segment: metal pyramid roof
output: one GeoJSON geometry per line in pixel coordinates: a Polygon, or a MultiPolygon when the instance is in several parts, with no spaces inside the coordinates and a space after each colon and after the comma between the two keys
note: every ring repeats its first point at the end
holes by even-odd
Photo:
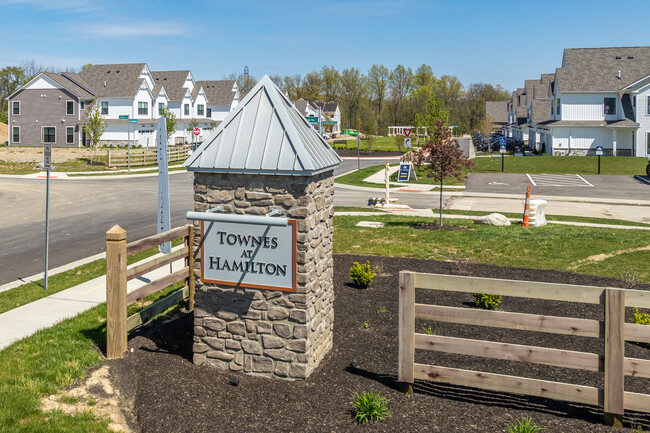
{"type": "Polygon", "coordinates": [[[268,77],[264,76],[237,106],[192,155],[186,161],[184,165],[191,171],[252,174],[309,176],[335,169],[342,161],[328,143],[321,137],[268,77]]]}

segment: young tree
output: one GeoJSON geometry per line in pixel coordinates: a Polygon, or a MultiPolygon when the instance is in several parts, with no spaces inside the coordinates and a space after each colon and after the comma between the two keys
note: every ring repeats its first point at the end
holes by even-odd
{"type": "Polygon", "coordinates": [[[341,78],[339,73],[332,65],[331,67],[323,66],[321,70],[322,82],[322,89],[325,102],[338,101],[339,96],[341,91],[341,78]]]}
{"type": "Polygon", "coordinates": [[[366,78],[360,73],[358,69],[350,68],[342,71],[341,76],[342,88],[341,99],[342,113],[348,117],[347,127],[354,127],[357,115],[357,111],[360,105],[361,99],[365,96],[367,87],[366,84],[366,78]]]}
{"type": "Polygon", "coordinates": [[[101,113],[101,108],[93,98],[87,111],[86,118],[82,126],[82,128],[86,135],[87,140],[90,142],[93,152],[91,155],[91,164],[92,164],[101,136],[106,131],[107,123],[101,113]]]}
{"type": "Polygon", "coordinates": [[[381,117],[383,103],[386,97],[390,74],[388,68],[382,65],[378,65],[374,64],[369,70],[368,75],[369,89],[377,104],[377,115],[381,117]]]}
{"type": "Polygon", "coordinates": [[[174,113],[167,107],[163,106],[161,110],[160,114],[166,118],[166,132],[168,143],[169,145],[169,140],[176,129],[176,117],[174,113]]]}
{"type": "Polygon", "coordinates": [[[449,127],[441,120],[436,120],[429,131],[430,138],[419,150],[414,152],[414,159],[415,165],[419,167],[427,163],[426,168],[433,176],[439,180],[440,186],[439,217],[439,225],[442,226],[442,196],[443,178],[453,176],[460,180],[462,179],[462,172],[463,168],[472,166],[472,162],[465,157],[457,140],[452,137],[449,127]]]}

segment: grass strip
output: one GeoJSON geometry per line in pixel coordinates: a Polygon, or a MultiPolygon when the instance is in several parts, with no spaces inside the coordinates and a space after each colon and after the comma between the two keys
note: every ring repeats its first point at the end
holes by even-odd
{"type": "Polygon", "coordinates": [[[517,224],[506,227],[497,227],[474,224],[471,220],[444,220],[444,225],[463,226],[465,230],[448,231],[442,230],[422,230],[414,227],[419,224],[430,224],[434,222],[431,218],[418,218],[403,216],[334,216],[334,253],[406,257],[442,260],[465,260],[479,263],[577,272],[572,268],[581,261],[600,254],[614,254],[612,258],[599,261],[598,266],[590,270],[592,274],[621,279],[623,274],[637,273],[639,281],[650,282],[650,278],[647,274],[647,264],[650,259],[650,252],[628,253],[621,254],[620,251],[650,246],[650,233],[644,231],[557,225],[549,225],[528,230],[517,224]],[[380,229],[355,227],[360,220],[384,222],[386,226],[380,229]],[[642,261],[639,256],[646,257],[642,261]]]}
{"type": "MultiPolygon", "coordinates": [[[[105,259],[99,259],[92,262],[67,271],[62,272],[48,277],[48,290],[44,291],[44,279],[22,285],[0,293],[0,314],[10,310],[75,286],[82,283],[104,275],[106,271],[106,263],[105,259]]],[[[158,248],[154,247],[128,257],[127,264],[131,264],[152,256],[158,253],[158,248]]],[[[179,239],[172,242],[173,246],[179,245],[183,241],[179,239]]]]}
{"type": "MultiPolygon", "coordinates": [[[[68,173],[68,177],[81,177],[104,176],[127,175],[134,175],[147,174],[158,173],[158,169],[157,168],[150,170],[126,172],[127,171],[115,172],[108,172],[104,171],[99,173],[68,173]]],[[[176,171],[186,171],[186,167],[173,167],[168,169],[169,172],[176,171]]]]}

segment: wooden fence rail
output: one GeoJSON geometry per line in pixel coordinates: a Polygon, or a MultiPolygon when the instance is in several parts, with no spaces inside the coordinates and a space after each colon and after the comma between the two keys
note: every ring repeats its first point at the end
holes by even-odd
{"type": "Polygon", "coordinates": [[[458,276],[416,273],[403,271],[400,275],[399,292],[399,350],[398,379],[403,390],[411,394],[414,380],[418,379],[503,392],[508,392],[602,406],[607,424],[621,426],[624,409],[650,412],[650,395],[624,391],[624,375],[650,378],[650,360],[624,357],[624,341],[650,342],[650,326],[625,323],[625,307],[650,308],[650,292],[635,290],[458,276]],[[415,302],[415,288],[472,293],[482,293],[550,300],[597,304],[604,306],[605,321],[497,311],[487,311],[445,306],[419,304],[415,302]],[[601,372],[606,374],[603,388],[437,366],[414,363],[414,350],[426,350],[496,359],[525,362],[601,372]],[[415,333],[415,319],[561,334],[604,339],[604,353],[589,353],[549,348],[415,333]]]}
{"type": "Polygon", "coordinates": [[[193,269],[194,263],[192,252],[192,243],[194,236],[194,229],[192,225],[187,225],[127,244],[125,230],[116,225],[106,233],[106,280],[107,302],[107,358],[112,359],[122,357],[127,347],[127,332],[181,301],[189,298],[189,310],[193,311],[195,285],[193,269]],[[173,249],[170,253],[154,257],[142,263],[127,269],[127,260],[128,256],[182,237],[185,243],[182,247],[173,249]],[[184,259],[184,265],[181,269],[154,280],[127,295],[127,282],[180,259],[184,259]],[[185,280],[186,286],[127,318],[127,305],[159,291],[181,280],[185,280]]]}
{"type": "MultiPolygon", "coordinates": [[[[129,153],[125,153],[121,149],[118,154],[115,150],[107,149],[107,167],[125,167],[130,166],[134,167],[138,166],[157,165],[157,149],[132,149],[129,153]]],[[[168,148],[168,163],[184,161],[188,155],[189,145],[180,147],[168,148]]]]}

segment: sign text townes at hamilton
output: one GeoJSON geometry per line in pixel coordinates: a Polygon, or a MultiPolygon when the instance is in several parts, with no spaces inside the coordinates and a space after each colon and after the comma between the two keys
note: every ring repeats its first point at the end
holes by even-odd
{"type": "Polygon", "coordinates": [[[202,222],[202,242],[201,278],[203,282],[231,285],[242,287],[295,291],[296,221],[290,220],[288,226],[273,226],[226,222],[202,222]]]}

